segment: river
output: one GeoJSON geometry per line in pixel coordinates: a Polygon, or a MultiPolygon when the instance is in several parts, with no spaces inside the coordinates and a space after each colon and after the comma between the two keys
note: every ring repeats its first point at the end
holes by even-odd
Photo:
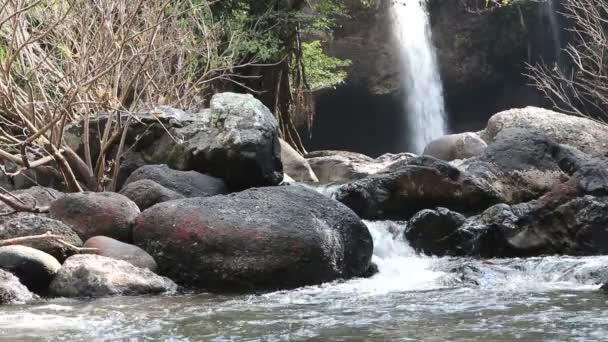
{"type": "Polygon", "coordinates": [[[100,341],[115,340],[138,341],[154,340],[173,341],[441,341],[503,341],[520,340],[524,341],[603,340],[608,336],[608,298],[600,293],[592,275],[608,267],[608,257],[552,257],[527,259],[477,260],[458,258],[435,258],[416,255],[401,237],[403,227],[393,222],[367,222],[375,242],[374,258],[381,271],[370,279],[357,279],[286,291],[255,295],[218,295],[203,293],[166,296],[120,297],[91,300],[52,299],[26,305],[5,306],[0,309],[0,341],[100,341]]]}

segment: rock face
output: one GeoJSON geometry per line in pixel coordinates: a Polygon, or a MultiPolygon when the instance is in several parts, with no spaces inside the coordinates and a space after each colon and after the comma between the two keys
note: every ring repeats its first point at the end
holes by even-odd
{"type": "MultiPolygon", "coordinates": [[[[156,108],[148,112],[136,114],[138,122],[132,124],[126,138],[126,144],[139,161],[129,165],[121,170],[121,179],[125,177],[132,168],[144,164],[167,164],[170,168],[178,170],[191,170],[221,178],[233,190],[239,190],[250,187],[275,185],[280,183],[283,176],[278,135],[278,124],[269,109],[251,95],[228,93],[221,93],[213,96],[209,109],[198,113],[186,113],[172,108],[162,107],[156,108]]],[[[66,140],[79,154],[83,154],[82,137],[82,124],[67,128],[66,140]]],[[[108,115],[100,115],[90,122],[92,132],[101,132],[108,120],[108,115]]],[[[98,154],[99,146],[92,146],[93,159],[98,154]]]]}
{"type": "Polygon", "coordinates": [[[142,180],[135,181],[126,185],[121,189],[120,193],[135,203],[142,211],[156,204],[172,200],[185,198],[184,196],[157,183],[151,180],[144,179],[142,180]]]}
{"type": "MultiPolygon", "coordinates": [[[[49,232],[54,235],[60,236],[62,240],[78,247],[82,246],[82,241],[76,233],[68,226],[60,221],[42,216],[26,216],[16,218],[0,226],[0,240],[26,236],[39,235],[49,232]]],[[[20,243],[23,245],[38,249],[51,255],[61,262],[74,253],[64,245],[54,240],[33,241],[20,243]]]]}
{"type": "Polygon", "coordinates": [[[150,270],[136,267],[127,262],[97,255],[76,255],[69,258],[60,269],[50,286],[51,294],[64,297],[97,297],[117,295],[138,295],[171,292],[177,289],[176,285],[169,279],[156,275],[150,270]]]}
{"type": "Polygon", "coordinates": [[[383,171],[379,173],[345,185],[337,190],[336,199],[345,204],[363,218],[368,219],[409,219],[420,210],[432,208],[439,206],[466,213],[480,212],[493,203],[498,203],[502,201],[501,195],[487,183],[435,158],[423,156],[392,165],[383,171]]]}
{"type": "Polygon", "coordinates": [[[97,236],[91,238],[85,242],[84,247],[97,249],[98,251],[91,253],[119,260],[123,260],[128,262],[137,267],[150,269],[152,272],[156,271],[157,267],[155,260],[146,252],[139,247],[121,242],[117,240],[103,236],[97,236]]]}
{"type": "Polygon", "coordinates": [[[344,183],[360,179],[379,172],[391,165],[400,161],[412,159],[414,155],[409,153],[397,154],[387,154],[375,159],[369,157],[365,155],[351,152],[339,151],[316,151],[306,155],[308,162],[321,183],[344,183]]]}
{"type": "Polygon", "coordinates": [[[463,133],[443,136],[429,143],[425,148],[423,154],[437,158],[446,161],[451,161],[461,159],[467,159],[482,154],[488,145],[475,133],[467,133],[463,133]]]}
{"type": "Polygon", "coordinates": [[[185,197],[203,197],[229,193],[224,182],[220,179],[213,177],[194,171],[182,171],[170,169],[167,165],[146,165],[134,171],[125,182],[125,186],[137,181],[146,180],[150,180],[159,184],[165,188],[182,195],[185,197]]]}
{"type": "Polygon", "coordinates": [[[34,295],[21,283],[17,277],[10,273],[2,270],[0,270],[0,305],[12,304],[21,303],[25,303],[33,299],[34,295]]]}
{"type": "Polygon", "coordinates": [[[290,176],[293,180],[305,182],[319,182],[317,177],[311,168],[307,160],[298,152],[286,142],[280,138],[281,150],[281,157],[284,173],[290,176]]]}
{"type": "Polygon", "coordinates": [[[185,284],[217,291],[241,291],[282,289],[322,283],[341,278],[349,278],[363,275],[368,269],[374,244],[367,228],[353,212],[339,203],[303,186],[294,185],[253,189],[231,195],[188,199],[162,203],[142,212],[134,227],[134,241],[157,260],[160,272],[185,284]]]}
{"type": "Polygon", "coordinates": [[[131,241],[131,225],[140,212],[136,204],[123,195],[107,192],[97,193],[86,192],[67,194],[61,198],[52,202],[50,206],[50,213],[52,217],[65,223],[71,227],[79,236],[82,240],[86,240],[93,236],[102,235],[114,238],[121,241],[131,241]]]}
{"type": "Polygon", "coordinates": [[[39,250],[24,246],[15,245],[0,247],[0,268],[16,275],[25,286],[32,291],[38,293],[46,291],[51,281],[61,267],[60,263],[50,255],[39,250]]]}
{"type": "Polygon", "coordinates": [[[495,114],[488,122],[486,129],[481,132],[481,137],[489,143],[495,141],[501,132],[507,129],[514,128],[518,128],[534,130],[542,133],[557,143],[571,146],[585,153],[592,155],[602,155],[608,152],[608,126],[596,122],[588,119],[573,116],[535,107],[528,107],[519,109],[513,109],[495,114]]]}

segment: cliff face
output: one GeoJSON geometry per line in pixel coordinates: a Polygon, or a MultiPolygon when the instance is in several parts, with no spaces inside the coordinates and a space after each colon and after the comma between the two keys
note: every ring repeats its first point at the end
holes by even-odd
{"type": "MultiPolygon", "coordinates": [[[[432,35],[438,58],[451,132],[479,130],[492,114],[509,108],[542,104],[542,98],[528,85],[529,81],[523,74],[531,56],[538,56],[542,50],[544,31],[541,3],[531,0],[522,0],[516,5],[491,10],[475,11],[474,5],[484,6],[486,0],[428,0],[432,35]]],[[[364,6],[361,0],[346,0],[349,17],[342,20],[333,38],[326,46],[326,51],[331,55],[352,60],[348,78],[345,84],[337,89],[323,91],[317,95],[317,116],[308,145],[310,150],[323,148],[346,149],[377,155],[383,152],[399,152],[408,148],[403,143],[404,125],[398,49],[393,39],[389,9],[392,0],[368,0],[364,6]],[[378,137],[377,141],[367,141],[362,147],[361,136],[378,137]]]]}
{"type": "MultiPolygon", "coordinates": [[[[436,46],[444,84],[448,96],[462,94],[485,85],[500,83],[514,72],[521,72],[528,57],[528,45],[530,41],[530,27],[538,18],[537,3],[532,2],[517,6],[507,7],[480,13],[465,5],[467,1],[445,0],[429,0],[429,8],[434,42],[436,46]]],[[[399,88],[399,67],[397,51],[393,40],[389,12],[390,0],[379,0],[363,5],[360,0],[348,0],[347,4],[350,17],[342,20],[333,40],[327,44],[327,50],[330,54],[353,60],[348,81],[350,85],[363,85],[374,94],[392,93],[399,88]]]]}

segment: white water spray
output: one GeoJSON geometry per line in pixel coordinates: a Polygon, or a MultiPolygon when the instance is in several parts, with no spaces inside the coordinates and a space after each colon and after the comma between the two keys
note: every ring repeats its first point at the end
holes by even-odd
{"type": "Polygon", "coordinates": [[[391,12],[394,36],[400,50],[401,74],[405,95],[405,109],[407,117],[409,145],[415,153],[421,153],[426,144],[446,133],[446,124],[442,84],[438,68],[437,59],[431,37],[431,32],[426,4],[426,0],[393,0],[391,7],[391,12]]]}
{"type": "Polygon", "coordinates": [[[558,13],[556,7],[555,0],[546,0],[542,7],[542,9],[547,17],[549,21],[549,28],[551,32],[552,45],[555,62],[559,68],[561,62],[561,29],[560,24],[558,18],[558,13]]]}

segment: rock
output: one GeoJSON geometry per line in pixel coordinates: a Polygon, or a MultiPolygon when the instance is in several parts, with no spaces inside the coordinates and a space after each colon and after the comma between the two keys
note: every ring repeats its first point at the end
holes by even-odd
{"type": "MultiPolygon", "coordinates": [[[[37,186],[26,189],[13,191],[12,194],[24,202],[26,206],[41,208],[48,207],[52,201],[63,196],[63,194],[53,189],[37,186]]],[[[0,226],[11,220],[16,218],[30,216],[47,216],[46,213],[35,214],[31,212],[17,212],[0,200],[0,226]]]]}
{"type": "Polygon", "coordinates": [[[41,186],[58,189],[64,189],[64,184],[62,175],[58,172],[56,168],[51,165],[45,165],[21,171],[19,166],[13,162],[6,160],[0,161],[0,166],[4,172],[0,172],[0,186],[9,191],[25,189],[37,186],[41,186]]]}
{"type": "Polygon", "coordinates": [[[135,203],[142,211],[156,204],[172,200],[185,198],[184,196],[172,190],[168,189],[152,180],[144,179],[129,183],[121,189],[120,193],[135,203]]]}
{"type": "Polygon", "coordinates": [[[482,154],[487,146],[487,145],[476,133],[472,133],[464,133],[448,135],[439,138],[429,143],[425,148],[423,154],[437,158],[446,161],[451,161],[459,159],[467,159],[482,154]]]}
{"type": "MultiPolygon", "coordinates": [[[[68,226],[62,222],[57,220],[42,216],[23,216],[11,220],[0,227],[0,240],[9,239],[20,237],[45,234],[49,232],[54,235],[60,236],[62,240],[78,247],[82,246],[82,241],[76,233],[68,226]]],[[[36,240],[19,244],[28,246],[42,251],[51,255],[61,262],[71,256],[74,252],[63,244],[51,239],[45,240],[36,240]]]]}
{"type": "MultiPolygon", "coordinates": [[[[213,96],[210,103],[210,108],[197,113],[188,113],[168,107],[159,107],[145,112],[132,114],[137,118],[130,127],[125,139],[125,143],[135,161],[131,163],[127,161],[128,166],[120,170],[122,178],[136,165],[149,164],[166,164],[171,168],[177,170],[192,170],[223,179],[231,190],[240,190],[250,187],[275,185],[280,183],[283,176],[278,135],[278,123],[268,108],[251,95],[228,93],[221,93],[213,96]]],[[[82,143],[83,122],[68,126],[65,135],[66,142],[81,155],[85,155],[82,143]]],[[[90,120],[90,131],[95,132],[102,132],[108,120],[109,114],[100,114],[90,120]]],[[[94,160],[99,152],[99,147],[93,144],[91,151],[94,160]]],[[[98,140],[94,137],[90,140],[94,142],[98,140]]]]}
{"type": "Polygon", "coordinates": [[[252,189],[230,195],[201,198],[194,198],[161,203],[143,212],[138,218],[134,227],[134,242],[156,258],[160,272],[187,285],[205,288],[215,291],[241,291],[285,289],[331,281],[342,278],[346,279],[363,275],[368,269],[372,253],[373,243],[368,229],[355,214],[341,204],[303,186],[293,185],[252,189]]]}
{"type": "Polygon", "coordinates": [[[123,260],[128,262],[137,267],[150,269],[152,272],[156,271],[157,267],[155,260],[146,252],[139,247],[121,242],[117,240],[103,236],[97,236],[91,238],[85,242],[84,247],[97,249],[97,251],[91,253],[119,260],[123,260]]]}
{"type": "Polygon", "coordinates": [[[21,282],[30,290],[37,293],[46,292],[51,281],[61,267],[61,264],[52,256],[39,250],[24,246],[17,245],[0,247],[0,268],[17,276],[21,282]]]}
{"type": "Polygon", "coordinates": [[[569,175],[563,171],[560,165],[565,159],[561,146],[539,131],[516,128],[503,129],[494,140],[480,156],[465,161],[459,167],[477,178],[484,180],[500,192],[506,203],[515,203],[524,202],[536,198],[549,191],[555,186],[567,180],[569,175]]]}
{"type": "MultiPolygon", "coordinates": [[[[134,182],[145,180],[150,180],[155,182],[167,189],[180,194],[185,197],[202,197],[228,193],[225,183],[220,179],[193,171],[182,171],[170,169],[167,165],[146,165],[136,170],[125,182],[125,187],[134,182]]],[[[159,191],[162,189],[155,189],[159,191]]]]}
{"type": "Polygon", "coordinates": [[[511,128],[516,128],[529,129],[541,132],[555,142],[559,144],[568,145],[590,155],[602,155],[608,152],[608,127],[604,124],[588,119],[564,114],[536,107],[526,107],[524,108],[507,110],[494,115],[488,122],[486,129],[481,132],[481,137],[489,143],[492,143],[502,131],[511,128]]]}
{"type": "Polygon", "coordinates": [[[52,202],[50,206],[50,213],[52,217],[65,223],[71,227],[79,236],[82,240],[86,240],[93,236],[102,235],[114,238],[121,241],[131,241],[131,225],[140,212],[136,204],[124,196],[116,193],[104,192],[99,193],[85,192],[67,194],[63,197],[52,202]]]}
{"type": "Polygon", "coordinates": [[[139,268],[123,260],[118,260],[98,255],[84,254],[86,255],[76,255],[68,258],[57,274],[50,286],[51,295],[65,297],[99,297],[117,295],[137,295],[173,292],[178,288],[171,280],[157,275],[148,269],[139,268]]]}
{"type": "Polygon", "coordinates": [[[409,222],[405,231],[405,238],[415,250],[423,252],[427,254],[440,256],[449,255],[455,256],[465,254],[457,249],[462,246],[461,235],[456,232],[467,219],[462,215],[444,208],[438,208],[434,210],[426,209],[416,214],[409,222]]]}
{"type": "Polygon", "coordinates": [[[306,156],[311,167],[321,183],[344,183],[360,179],[379,172],[394,163],[399,161],[412,159],[415,155],[407,153],[394,155],[390,154],[383,155],[376,160],[364,155],[350,152],[340,151],[318,151],[310,153],[306,156]]]}
{"type": "Polygon", "coordinates": [[[13,304],[18,304],[25,303],[32,300],[34,296],[19,280],[17,277],[10,273],[0,269],[0,305],[13,304]]]}
{"type": "Polygon", "coordinates": [[[296,181],[309,182],[319,182],[317,177],[311,168],[307,160],[298,152],[286,142],[280,138],[281,150],[281,159],[283,166],[283,171],[296,181]]]}
{"type": "Polygon", "coordinates": [[[473,213],[482,211],[491,205],[502,201],[500,194],[485,182],[457,169],[447,163],[428,156],[424,156],[393,164],[382,172],[345,185],[339,188],[335,194],[335,198],[346,205],[363,218],[372,220],[381,219],[409,219],[420,210],[434,208],[439,206],[465,213],[473,213]]]}

